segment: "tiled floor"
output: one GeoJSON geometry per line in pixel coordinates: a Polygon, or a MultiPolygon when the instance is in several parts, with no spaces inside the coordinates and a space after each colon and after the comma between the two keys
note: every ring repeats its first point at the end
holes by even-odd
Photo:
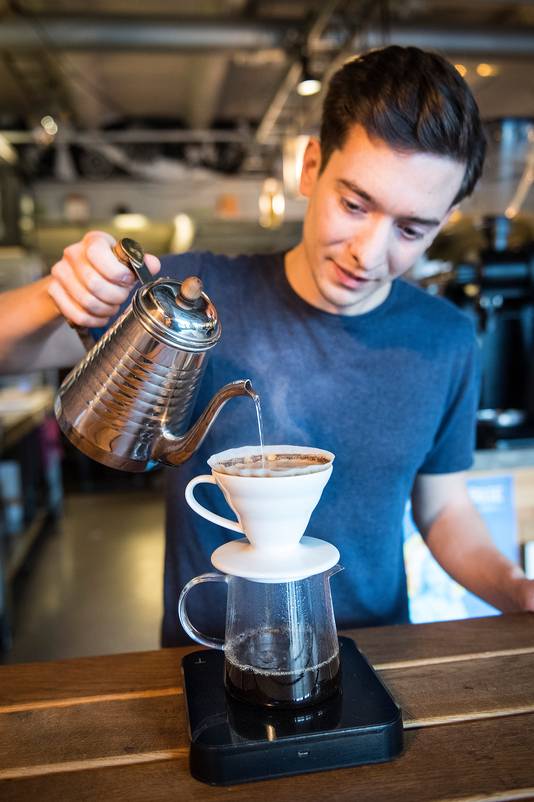
{"type": "Polygon", "coordinates": [[[67,495],[63,515],[57,528],[43,536],[34,551],[29,564],[18,578],[14,588],[14,625],[12,650],[4,657],[4,662],[25,662],[158,648],[159,644],[159,629],[162,604],[164,503],[160,491],[136,489],[128,492],[67,495]]]}

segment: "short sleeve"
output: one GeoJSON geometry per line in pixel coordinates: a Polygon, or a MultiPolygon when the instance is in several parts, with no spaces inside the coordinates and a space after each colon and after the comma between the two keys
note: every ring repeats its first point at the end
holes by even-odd
{"type": "Polygon", "coordinates": [[[431,447],[417,473],[426,474],[451,473],[466,470],[472,466],[476,437],[476,414],[478,406],[480,390],[480,367],[479,348],[473,331],[469,343],[464,343],[463,358],[456,359],[456,367],[452,368],[451,382],[445,409],[431,447]]]}

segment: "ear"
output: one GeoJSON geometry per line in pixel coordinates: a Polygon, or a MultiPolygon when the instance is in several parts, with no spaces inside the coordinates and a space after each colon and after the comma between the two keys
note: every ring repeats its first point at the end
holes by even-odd
{"type": "Polygon", "coordinates": [[[312,137],[308,143],[304,154],[300,182],[300,191],[303,196],[310,197],[319,174],[321,163],[321,155],[320,146],[318,140],[312,137]]]}

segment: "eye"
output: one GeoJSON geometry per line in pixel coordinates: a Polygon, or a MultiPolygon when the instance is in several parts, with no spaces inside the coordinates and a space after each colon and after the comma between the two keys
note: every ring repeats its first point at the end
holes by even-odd
{"type": "Polygon", "coordinates": [[[405,225],[399,224],[398,228],[404,238],[408,240],[420,240],[425,236],[425,232],[413,227],[409,225],[405,225]]]}
{"type": "Polygon", "coordinates": [[[350,213],[356,213],[365,211],[363,207],[359,204],[342,196],[341,201],[342,206],[350,213]]]}

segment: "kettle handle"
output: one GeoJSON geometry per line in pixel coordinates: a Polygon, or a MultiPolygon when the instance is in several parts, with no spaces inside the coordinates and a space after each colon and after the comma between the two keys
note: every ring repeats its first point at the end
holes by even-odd
{"type": "MultiPolygon", "coordinates": [[[[144,251],[141,245],[131,238],[123,238],[114,244],[111,249],[117,259],[131,270],[142,284],[146,284],[152,281],[153,277],[144,260],[144,251]]],[[[89,328],[83,326],[79,326],[68,321],[70,326],[76,331],[86,351],[90,351],[94,346],[96,341],[89,328]]]]}
{"type": "Polygon", "coordinates": [[[119,261],[131,269],[137,278],[142,284],[146,284],[152,281],[153,277],[144,260],[144,251],[141,245],[136,241],[130,238],[121,238],[112,248],[114,254],[119,261]]]}
{"type": "Polygon", "coordinates": [[[201,475],[192,479],[185,488],[185,498],[190,507],[198,514],[202,517],[212,522],[230,530],[245,534],[244,530],[240,523],[226,518],[208,510],[195,499],[193,491],[196,485],[203,483],[214,484],[218,484],[212,475],[201,475]]]}

